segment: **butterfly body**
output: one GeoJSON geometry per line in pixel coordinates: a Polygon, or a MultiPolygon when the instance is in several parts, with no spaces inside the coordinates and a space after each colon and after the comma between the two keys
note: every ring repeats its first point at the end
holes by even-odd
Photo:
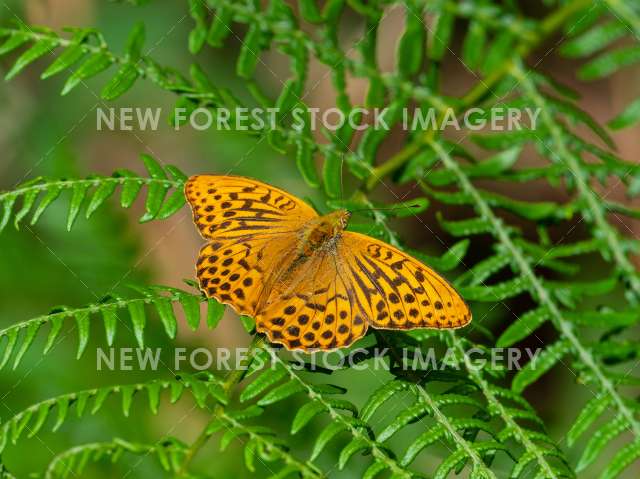
{"type": "Polygon", "coordinates": [[[190,178],[185,186],[185,194],[192,208],[194,221],[208,243],[201,249],[196,268],[200,286],[205,294],[233,307],[238,313],[255,317],[257,331],[266,333],[271,341],[283,344],[290,349],[314,350],[344,347],[363,336],[369,327],[384,329],[443,328],[460,328],[471,321],[471,312],[464,301],[448,282],[428,267],[394,247],[376,239],[346,230],[351,214],[341,209],[322,216],[301,200],[277,188],[252,179],[230,176],[199,175],[190,178]]]}
{"type": "Polygon", "coordinates": [[[310,256],[314,253],[324,248],[335,246],[335,243],[340,234],[346,229],[351,213],[346,210],[338,210],[310,221],[304,228],[301,243],[302,253],[310,256]]]}

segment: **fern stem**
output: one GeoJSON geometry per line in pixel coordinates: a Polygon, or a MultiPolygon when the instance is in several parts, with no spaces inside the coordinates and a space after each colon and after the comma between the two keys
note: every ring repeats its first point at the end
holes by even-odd
{"type": "MultiPolygon", "coordinates": [[[[120,299],[115,301],[99,304],[93,304],[85,307],[65,310],[45,315],[41,315],[12,325],[0,330],[0,339],[8,335],[13,331],[27,329],[32,325],[37,323],[41,326],[49,322],[58,318],[71,318],[84,314],[82,313],[94,314],[98,313],[105,309],[115,307],[119,309],[123,309],[132,304],[140,303],[145,304],[150,304],[154,302],[154,297],[144,297],[142,298],[120,299]]],[[[162,296],[172,302],[178,302],[181,295],[175,294],[176,295],[162,296]]],[[[193,296],[205,301],[207,300],[203,296],[194,294],[193,296]]]]}
{"type": "Polygon", "coordinates": [[[250,437],[251,440],[258,441],[264,446],[271,449],[285,464],[292,466],[301,473],[303,478],[315,478],[319,479],[325,477],[309,464],[299,460],[282,448],[275,446],[261,435],[256,433],[244,425],[239,421],[225,413],[224,410],[218,414],[218,417],[226,422],[230,428],[241,430],[250,437]]]}
{"type": "Polygon", "coordinates": [[[432,411],[437,422],[441,424],[447,431],[455,443],[464,450],[466,454],[477,467],[477,470],[474,466],[474,471],[479,470],[483,472],[485,477],[493,478],[497,477],[492,470],[488,468],[476,450],[474,450],[466,439],[461,436],[457,430],[451,423],[447,417],[439,408],[422,385],[416,384],[415,386],[420,396],[420,399],[426,403],[432,411]]]}
{"type": "Polygon", "coordinates": [[[633,411],[619,394],[614,385],[607,377],[588,349],[578,338],[573,330],[572,324],[564,319],[559,308],[533,270],[521,250],[512,240],[501,221],[482,197],[459,166],[438,142],[432,142],[431,146],[440,158],[444,166],[455,174],[463,191],[468,194],[474,199],[475,209],[484,219],[491,223],[494,236],[499,240],[512,257],[518,270],[528,279],[534,296],[540,304],[547,308],[554,325],[566,340],[570,343],[580,359],[595,376],[601,387],[612,399],[618,410],[628,422],[636,437],[640,437],[640,425],[634,416],[633,411]]]}
{"type": "MultiPolygon", "coordinates": [[[[195,440],[187,450],[176,477],[183,477],[188,475],[188,470],[191,463],[197,454],[207,442],[211,436],[209,430],[211,425],[224,415],[224,407],[218,403],[214,408],[211,419],[207,423],[195,440]]],[[[235,385],[240,382],[246,372],[246,370],[252,362],[257,351],[264,346],[264,338],[256,334],[253,338],[246,356],[243,358],[243,362],[238,365],[238,368],[229,373],[223,382],[222,387],[225,394],[229,394],[235,385]]]]}
{"type": "Polygon", "coordinates": [[[76,179],[47,181],[17,188],[17,189],[0,192],[0,203],[10,197],[23,195],[33,191],[45,191],[51,188],[57,187],[65,189],[70,189],[77,185],[91,187],[95,187],[105,183],[115,183],[118,185],[122,185],[126,183],[137,183],[143,185],[158,184],[165,185],[176,188],[182,188],[184,183],[180,181],[165,179],[137,177],[100,177],[96,178],[76,179]]]}
{"type": "Polygon", "coordinates": [[[549,479],[558,479],[559,477],[551,466],[535,443],[530,440],[529,436],[521,427],[491,390],[489,384],[484,378],[477,368],[470,363],[470,358],[461,343],[460,338],[456,335],[455,331],[448,331],[448,335],[453,345],[458,351],[463,359],[466,370],[480,388],[487,401],[494,406],[507,426],[513,429],[517,439],[527,451],[531,451],[535,456],[537,462],[540,466],[545,477],[549,479]]]}
{"type": "Polygon", "coordinates": [[[269,350],[273,360],[282,365],[287,371],[291,379],[297,382],[305,389],[306,393],[311,400],[317,401],[326,409],[333,420],[341,423],[348,429],[351,435],[367,444],[371,451],[371,455],[384,464],[391,472],[393,477],[400,477],[408,479],[412,478],[413,474],[398,463],[383,450],[368,434],[364,434],[361,430],[357,428],[341,414],[307,383],[299,377],[293,369],[274,352],[269,350]]]}
{"type": "Polygon", "coordinates": [[[521,64],[514,64],[511,72],[523,87],[527,94],[541,111],[541,117],[550,133],[555,146],[554,150],[549,149],[550,158],[557,158],[565,164],[574,176],[579,194],[588,206],[593,216],[592,220],[585,218],[587,221],[591,221],[604,234],[604,238],[612,253],[615,261],[631,287],[636,298],[640,298],[640,280],[633,265],[625,254],[616,232],[605,218],[606,209],[603,205],[603,201],[591,187],[576,157],[570,152],[563,138],[562,132],[547,109],[544,101],[533,83],[528,77],[521,64]]]}
{"type": "MultiPolygon", "coordinates": [[[[514,54],[509,60],[502,63],[496,70],[480,81],[468,92],[464,95],[459,105],[451,108],[457,115],[477,103],[490,92],[492,87],[509,74],[515,58],[523,58],[527,56],[545,40],[554,33],[574,14],[592,4],[591,0],[573,0],[550,14],[542,20],[536,34],[530,39],[523,39],[515,49],[514,54]]],[[[430,143],[435,135],[435,131],[431,130],[420,135],[416,141],[409,144],[385,162],[374,168],[372,173],[366,181],[364,187],[365,191],[371,191],[384,178],[399,168],[422,149],[424,145],[430,143]]],[[[435,122],[436,126],[441,123],[442,117],[435,122]]]]}
{"type": "Polygon", "coordinates": [[[115,460],[116,454],[122,451],[143,456],[147,456],[161,449],[165,451],[169,450],[182,451],[181,447],[174,443],[169,447],[164,447],[161,440],[158,444],[151,444],[133,443],[117,438],[112,441],[106,442],[95,442],[78,445],[64,451],[56,455],[49,463],[44,475],[45,479],[52,479],[59,476],[59,471],[55,470],[60,466],[64,467],[64,461],[69,459],[72,465],[75,457],[81,455],[88,457],[93,453],[93,457],[97,460],[105,455],[115,460]]]}

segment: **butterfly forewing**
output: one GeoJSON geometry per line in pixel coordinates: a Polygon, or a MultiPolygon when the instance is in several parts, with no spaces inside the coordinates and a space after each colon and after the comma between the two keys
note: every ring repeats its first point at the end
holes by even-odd
{"type": "Polygon", "coordinates": [[[257,181],[239,177],[200,175],[191,177],[185,185],[185,194],[192,209],[194,221],[203,237],[211,241],[201,249],[196,268],[201,289],[209,296],[232,306],[241,314],[255,315],[261,301],[268,297],[274,272],[279,270],[286,258],[290,257],[297,247],[297,234],[307,221],[317,216],[313,209],[300,200],[278,189],[257,181]]]}
{"type": "Polygon", "coordinates": [[[284,235],[295,233],[303,223],[317,216],[314,210],[301,200],[279,189],[261,182],[241,177],[229,176],[198,175],[189,178],[185,186],[185,194],[192,209],[194,222],[205,239],[236,239],[244,237],[255,238],[280,234],[284,235]]]}
{"type": "Polygon", "coordinates": [[[379,240],[355,232],[343,232],[340,242],[339,252],[353,286],[357,302],[362,304],[367,313],[367,317],[372,327],[387,329],[438,328],[459,328],[471,322],[471,313],[465,302],[450,284],[434,271],[403,252],[379,240]]]}

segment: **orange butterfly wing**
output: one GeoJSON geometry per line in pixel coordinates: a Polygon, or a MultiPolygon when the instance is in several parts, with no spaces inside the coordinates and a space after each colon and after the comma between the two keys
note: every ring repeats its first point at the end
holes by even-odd
{"type": "Polygon", "coordinates": [[[257,321],[258,330],[267,334],[272,342],[282,343],[290,349],[333,349],[347,346],[364,335],[369,326],[380,329],[451,328],[463,327],[471,321],[471,312],[465,302],[450,284],[434,271],[403,252],[383,242],[361,234],[345,231],[337,240],[334,248],[328,248],[315,255],[303,266],[287,277],[278,280],[264,309],[258,312],[257,321]]]}
{"type": "Polygon", "coordinates": [[[233,307],[238,313],[255,316],[260,303],[268,296],[274,275],[297,248],[298,239],[297,234],[306,222],[317,217],[316,212],[302,201],[277,188],[255,180],[232,176],[199,175],[190,177],[185,186],[185,195],[192,209],[193,219],[203,237],[211,241],[201,249],[196,267],[197,275],[201,288],[207,295],[233,307]]]}
{"type": "Polygon", "coordinates": [[[345,275],[351,283],[357,304],[362,306],[362,312],[372,327],[382,329],[446,328],[459,328],[468,324],[472,317],[469,307],[453,287],[440,275],[414,258],[386,243],[362,234],[351,232],[344,232],[339,243],[339,255],[342,259],[345,275]]]}
{"type": "Polygon", "coordinates": [[[341,270],[338,257],[335,250],[328,248],[315,254],[302,265],[293,269],[291,274],[278,280],[268,302],[256,318],[258,331],[265,332],[272,342],[284,344],[289,349],[321,349],[325,350],[348,346],[366,333],[368,324],[357,304],[353,287],[341,270]]]}

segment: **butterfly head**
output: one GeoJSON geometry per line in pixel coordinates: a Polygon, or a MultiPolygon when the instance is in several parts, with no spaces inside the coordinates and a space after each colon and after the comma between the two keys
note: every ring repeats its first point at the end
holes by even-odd
{"type": "Polygon", "coordinates": [[[352,213],[347,210],[343,209],[339,209],[327,215],[329,222],[332,226],[334,236],[345,230],[349,222],[352,213]]]}

